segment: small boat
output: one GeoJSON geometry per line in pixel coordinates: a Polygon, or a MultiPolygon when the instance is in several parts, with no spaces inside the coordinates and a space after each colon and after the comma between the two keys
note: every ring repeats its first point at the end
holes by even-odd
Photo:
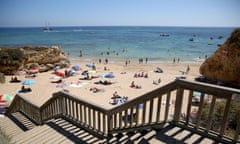
{"type": "Polygon", "coordinates": [[[170,35],[168,34],[160,34],[160,36],[164,37],[168,37],[170,35]]]}
{"type": "Polygon", "coordinates": [[[53,30],[49,25],[49,24],[50,23],[46,24],[45,28],[42,30],[45,32],[49,32],[53,30]]]}
{"type": "Polygon", "coordinates": [[[194,38],[190,38],[189,41],[194,41],[194,38]]]}

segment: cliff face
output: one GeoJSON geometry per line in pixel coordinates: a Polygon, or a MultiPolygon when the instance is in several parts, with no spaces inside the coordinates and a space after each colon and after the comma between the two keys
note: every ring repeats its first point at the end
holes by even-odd
{"type": "Polygon", "coordinates": [[[0,63],[1,67],[0,68],[0,72],[4,73],[5,74],[12,74],[16,71],[19,70],[28,69],[32,67],[39,68],[41,72],[42,71],[46,71],[50,69],[52,69],[53,66],[58,65],[61,67],[68,67],[70,63],[66,55],[59,47],[55,46],[54,46],[50,48],[46,47],[34,47],[24,46],[26,47],[14,48],[0,48],[0,63]]]}
{"type": "Polygon", "coordinates": [[[240,28],[239,28],[235,30],[223,45],[219,47],[215,53],[207,59],[205,61],[201,66],[200,69],[200,73],[204,76],[209,79],[226,82],[230,83],[234,83],[238,85],[240,85],[240,28]]]}

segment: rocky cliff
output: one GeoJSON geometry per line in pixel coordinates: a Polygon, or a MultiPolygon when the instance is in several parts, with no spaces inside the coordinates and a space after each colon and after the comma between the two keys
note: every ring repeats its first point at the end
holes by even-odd
{"type": "Polygon", "coordinates": [[[219,47],[213,55],[206,59],[204,63],[201,65],[200,69],[200,73],[207,78],[213,80],[218,81],[235,84],[239,86],[240,84],[240,28],[239,28],[232,32],[232,33],[230,37],[226,40],[224,44],[219,47]]]}
{"type": "Polygon", "coordinates": [[[59,65],[61,67],[68,67],[70,64],[66,54],[58,47],[57,46],[47,47],[37,46],[39,47],[23,46],[25,47],[11,48],[0,48],[0,63],[1,67],[0,68],[0,72],[4,73],[5,74],[14,74],[15,71],[33,68],[37,68],[41,71],[46,71],[53,68],[55,65],[59,65]]]}

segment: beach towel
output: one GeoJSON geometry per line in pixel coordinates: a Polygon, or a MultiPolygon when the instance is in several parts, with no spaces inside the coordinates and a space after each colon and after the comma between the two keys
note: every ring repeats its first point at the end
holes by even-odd
{"type": "Polygon", "coordinates": [[[68,86],[73,87],[78,87],[76,88],[82,87],[88,84],[88,82],[74,82],[76,83],[72,83],[68,86]]]}

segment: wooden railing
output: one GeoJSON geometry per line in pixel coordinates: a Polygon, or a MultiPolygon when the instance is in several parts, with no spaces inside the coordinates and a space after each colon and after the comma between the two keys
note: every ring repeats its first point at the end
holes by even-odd
{"type": "Polygon", "coordinates": [[[169,122],[173,124],[193,131],[200,134],[217,140],[223,142],[239,142],[240,126],[240,121],[238,120],[236,128],[232,137],[226,136],[226,130],[228,123],[228,119],[233,95],[240,95],[240,90],[196,82],[192,82],[184,80],[177,80],[153,91],[147,93],[135,99],[129,101],[119,106],[109,110],[99,107],[81,99],[77,98],[66,92],[62,91],[53,94],[53,96],[44,104],[40,107],[38,107],[22,97],[21,95],[16,95],[6,114],[9,115],[14,112],[19,111],[25,114],[32,120],[39,124],[42,124],[46,121],[56,117],[63,117],[83,128],[92,134],[96,134],[99,136],[106,137],[114,133],[119,133],[129,131],[141,130],[156,127],[156,128],[160,127],[167,122],[169,122]],[[212,127],[213,123],[215,107],[218,101],[223,101],[225,104],[222,115],[220,116],[219,123],[220,121],[219,128],[215,129],[212,127]],[[193,104],[193,97],[196,91],[199,93],[200,100],[197,104],[193,104]],[[206,105],[208,105],[207,123],[205,125],[202,118],[206,108],[206,105]],[[193,111],[195,111],[194,118],[193,117],[193,111]]]}

